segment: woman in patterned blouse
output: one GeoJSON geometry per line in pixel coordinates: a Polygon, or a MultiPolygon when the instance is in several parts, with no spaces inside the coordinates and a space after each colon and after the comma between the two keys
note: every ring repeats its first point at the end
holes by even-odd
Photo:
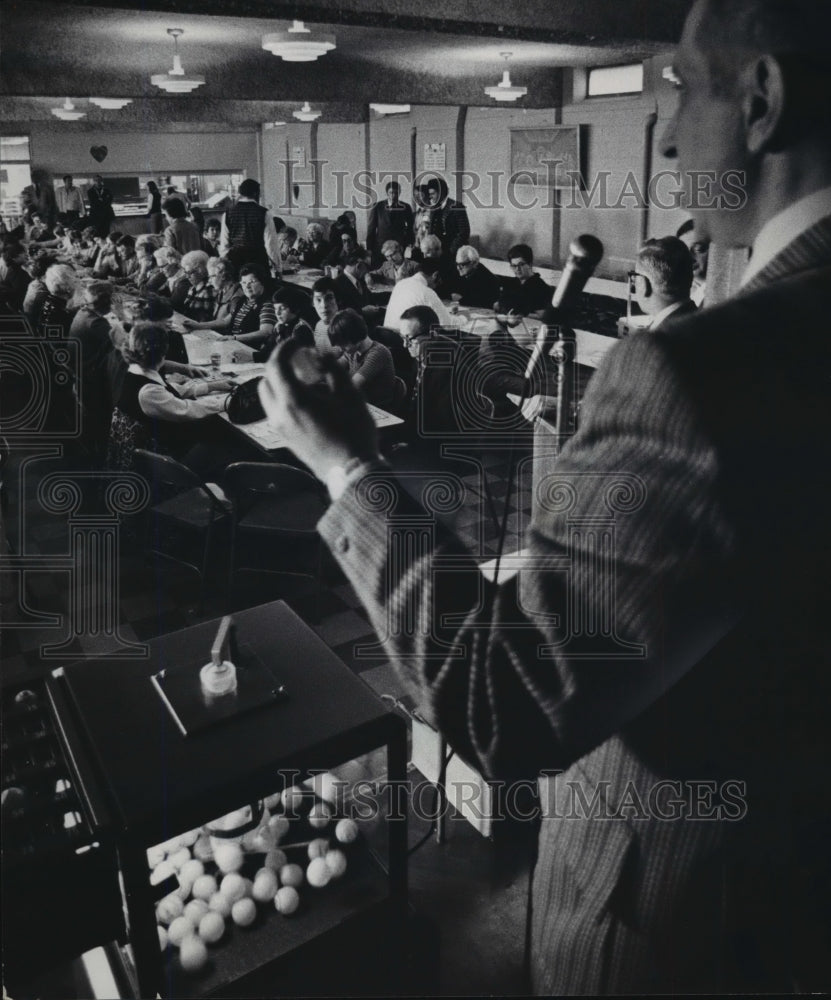
{"type": "Polygon", "coordinates": [[[270,337],[276,324],[276,313],[270,296],[266,291],[266,275],[264,269],[254,263],[241,267],[239,282],[244,298],[237,300],[232,311],[227,336],[240,342],[260,346],[270,337]]]}

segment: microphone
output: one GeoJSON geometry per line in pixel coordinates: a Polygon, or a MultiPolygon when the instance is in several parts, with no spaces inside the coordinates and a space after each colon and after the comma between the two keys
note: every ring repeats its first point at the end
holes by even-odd
{"type": "Polygon", "coordinates": [[[561,321],[563,314],[573,307],[603,255],[604,250],[602,242],[597,238],[589,234],[584,234],[575,238],[570,245],[568,258],[560,281],[553,296],[551,306],[546,309],[525,373],[525,379],[530,380],[544,355],[550,351],[553,345],[557,326],[561,321]]]}

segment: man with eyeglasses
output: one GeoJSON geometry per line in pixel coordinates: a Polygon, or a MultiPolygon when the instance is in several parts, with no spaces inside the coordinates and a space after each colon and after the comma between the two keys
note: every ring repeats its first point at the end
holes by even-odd
{"type": "Polygon", "coordinates": [[[459,248],[456,254],[456,275],[450,287],[451,293],[460,296],[459,301],[460,305],[492,309],[499,296],[499,287],[495,276],[481,261],[477,251],[473,246],[466,245],[459,248]]]}
{"type": "Polygon", "coordinates": [[[505,280],[504,287],[515,307],[523,316],[538,312],[550,305],[554,291],[533,268],[533,250],[528,244],[517,244],[508,250],[507,259],[515,277],[505,280]]]}
{"type": "Polygon", "coordinates": [[[181,269],[185,274],[190,285],[181,310],[186,316],[197,322],[207,322],[214,318],[216,310],[216,291],[208,279],[207,263],[209,258],[204,251],[197,250],[184,254],[181,263],[181,269]]]}

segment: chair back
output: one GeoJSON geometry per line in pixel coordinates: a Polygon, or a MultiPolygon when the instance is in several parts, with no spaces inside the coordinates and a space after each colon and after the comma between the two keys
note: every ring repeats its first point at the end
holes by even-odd
{"type": "Polygon", "coordinates": [[[151,488],[154,504],[196,488],[201,489],[210,496],[214,496],[205,487],[202,479],[188,467],[169,456],[157,453],[138,447],[134,452],[134,469],[146,478],[151,488]]]}
{"type": "Polygon", "coordinates": [[[322,486],[310,472],[287,464],[264,462],[239,462],[229,465],[225,472],[224,481],[225,491],[233,506],[234,518],[238,519],[259,501],[266,498],[276,503],[283,499],[294,498],[302,494],[310,494],[310,500],[320,501],[309,504],[309,524],[313,529],[322,512],[321,505],[326,505],[322,486]]]}

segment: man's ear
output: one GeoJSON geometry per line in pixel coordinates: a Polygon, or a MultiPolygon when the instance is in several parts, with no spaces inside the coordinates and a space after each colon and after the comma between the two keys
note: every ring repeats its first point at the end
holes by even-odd
{"type": "Polygon", "coordinates": [[[764,54],[754,59],[745,69],[740,78],[742,97],[742,110],[748,153],[757,154],[774,145],[783,125],[785,102],[785,81],[780,62],[772,55],[764,54]]]}
{"type": "Polygon", "coordinates": [[[641,298],[648,298],[654,293],[650,279],[645,274],[637,273],[634,277],[634,294],[641,298]]]}

